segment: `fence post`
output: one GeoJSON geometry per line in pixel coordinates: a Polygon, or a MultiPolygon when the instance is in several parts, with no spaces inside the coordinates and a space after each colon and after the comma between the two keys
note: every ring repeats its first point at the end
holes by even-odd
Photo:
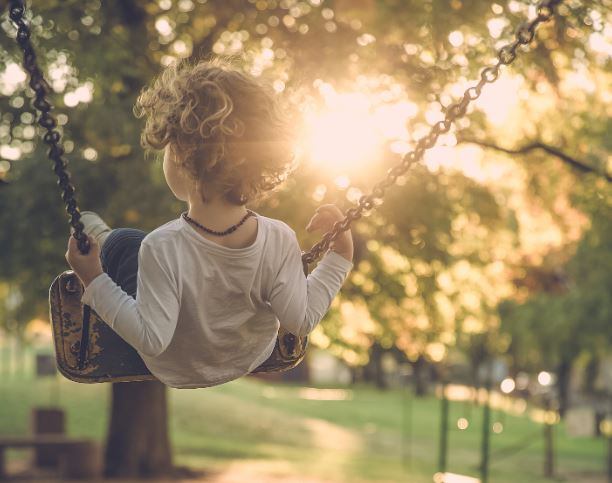
{"type": "Polygon", "coordinates": [[[413,417],[413,405],[412,401],[413,397],[409,383],[409,373],[403,371],[403,382],[402,393],[404,398],[402,428],[402,459],[404,467],[407,470],[412,467],[412,435],[413,425],[412,421],[413,417]]]}
{"type": "Polygon", "coordinates": [[[490,362],[485,379],[484,387],[485,391],[485,397],[483,409],[482,441],[481,450],[481,463],[480,467],[481,471],[481,483],[488,483],[489,479],[489,464],[490,442],[490,430],[491,410],[490,405],[491,377],[491,371],[490,362]]]}
{"type": "Polygon", "coordinates": [[[444,474],[447,468],[448,437],[449,402],[446,393],[446,382],[442,382],[441,412],[440,436],[439,451],[438,472],[444,474]]]}
{"type": "Polygon", "coordinates": [[[544,476],[551,479],[554,475],[554,421],[550,417],[552,404],[549,395],[544,395],[544,423],[543,427],[544,439],[544,449],[545,453],[544,458],[544,476]]]}

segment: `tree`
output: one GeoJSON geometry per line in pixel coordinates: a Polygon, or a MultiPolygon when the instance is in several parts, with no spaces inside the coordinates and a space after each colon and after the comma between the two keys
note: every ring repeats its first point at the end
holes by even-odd
{"type": "Polygon", "coordinates": [[[560,412],[563,416],[570,403],[569,396],[569,380],[572,369],[581,356],[596,360],[607,355],[612,347],[612,337],[609,328],[612,312],[609,290],[612,285],[612,260],[610,256],[612,245],[612,236],[610,195],[605,199],[588,200],[588,192],[582,204],[593,210],[592,216],[593,224],[580,242],[574,255],[563,267],[556,266],[553,273],[540,271],[533,277],[537,286],[531,286],[533,296],[521,303],[506,302],[500,306],[504,330],[511,338],[509,356],[515,370],[539,371],[543,368],[556,371],[560,412]]]}
{"type": "MultiPolygon", "coordinates": [[[[139,90],[163,66],[177,59],[215,54],[242,55],[244,70],[268,78],[295,103],[315,107],[324,105],[326,92],[359,89],[381,106],[391,107],[401,102],[413,115],[404,118],[407,133],[399,139],[404,147],[414,145],[469,79],[474,79],[499,42],[510,38],[512,28],[528,14],[529,2],[511,2],[506,6],[484,2],[437,0],[433,2],[360,1],[312,2],[292,0],[247,2],[235,0],[161,2],[130,0],[112,2],[84,1],[66,5],[55,0],[36,5],[32,25],[40,62],[51,81],[81,206],[101,211],[112,226],[136,225],[148,231],[175,216],[183,208],[167,193],[159,167],[143,161],[138,141],[140,125],[130,113],[139,90]]],[[[388,203],[358,225],[359,252],[355,270],[341,300],[311,340],[329,348],[354,365],[364,365],[376,340],[386,347],[397,346],[419,367],[425,358],[438,363],[454,347],[469,352],[472,339],[497,332],[495,308],[522,267],[520,256],[550,251],[550,244],[525,240],[525,227],[535,220],[562,232],[562,250],[569,251],[584,228],[570,229],[567,221],[575,214],[565,202],[594,179],[571,171],[564,161],[531,150],[517,159],[453,146],[463,138],[513,149],[524,139],[568,149],[599,173],[605,165],[606,137],[604,90],[595,88],[580,96],[571,81],[576,65],[593,85],[607,85],[609,61],[589,32],[600,35],[609,15],[598,1],[561,6],[561,16],[540,29],[540,42],[529,52],[521,53],[513,68],[524,94],[512,118],[504,124],[495,123],[490,104],[482,103],[444,139],[444,147],[403,180],[403,189],[389,193],[388,203]],[[506,176],[479,178],[471,165],[506,167],[506,176]],[[553,219],[532,213],[534,204],[553,219]],[[458,160],[458,168],[443,162],[445,157],[458,160]],[[346,313],[358,315],[349,322],[346,313]]],[[[33,316],[45,316],[47,284],[63,267],[67,232],[52,175],[47,168],[42,146],[35,144],[34,119],[25,106],[29,94],[16,68],[17,50],[0,51],[0,72],[11,72],[11,81],[0,80],[0,172],[0,224],[0,281],[10,286],[18,303],[9,305],[3,297],[3,323],[21,328],[33,316]]],[[[326,200],[348,205],[401,157],[390,140],[364,169],[347,166],[344,172],[306,167],[279,193],[259,208],[265,214],[278,217],[297,227],[303,226],[316,204],[326,200]],[[348,175],[352,188],[333,180],[341,174],[348,175]]],[[[163,472],[156,462],[133,466],[135,453],[127,455],[124,466],[106,462],[111,474],[163,472]]],[[[161,467],[169,466],[169,446],[163,430],[154,438],[139,427],[129,431],[132,441],[152,437],[162,447],[161,467]]],[[[135,409],[126,399],[120,402],[118,386],[111,420],[120,421],[135,409]]],[[[164,391],[151,389],[156,394],[147,407],[156,408],[158,425],[164,427],[164,391]]],[[[503,343],[491,336],[488,351],[500,351],[503,343]]],[[[15,35],[8,22],[2,22],[2,30],[15,35]]],[[[133,444],[129,452],[146,447],[133,444]]],[[[505,90],[514,85],[506,78],[505,90]]]]}

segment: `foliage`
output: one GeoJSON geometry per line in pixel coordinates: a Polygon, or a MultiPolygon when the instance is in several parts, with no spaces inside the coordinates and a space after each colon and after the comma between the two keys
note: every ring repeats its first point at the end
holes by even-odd
{"type": "Polygon", "coordinates": [[[608,354],[612,343],[610,324],[612,317],[612,303],[609,295],[612,284],[612,205],[609,198],[593,200],[590,204],[597,214],[592,217],[593,223],[579,244],[575,254],[566,266],[554,285],[521,303],[507,302],[500,306],[504,330],[512,336],[511,349],[516,370],[536,370],[542,367],[554,369],[563,361],[574,362],[581,356],[588,358],[603,358],[608,354]]]}
{"type": "MultiPolygon", "coordinates": [[[[372,340],[399,347],[412,360],[423,354],[437,362],[456,348],[475,361],[484,354],[511,351],[519,365],[540,364],[562,349],[562,345],[546,345],[547,336],[564,337],[581,351],[602,350],[607,343],[596,337],[573,337],[584,323],[601,324],[610,313],[604,295],[610,284],[597,260],[604,256],[605,210],[598,208],[610,187],[593,175],[581,175],[556,159],[534,152],[515,158],[460,143],[463,138],[487,140],[509,147],[534,139],[560,147],[602,172],[608,166],[610,57],[602,46],[610,29],[610,1],[606,0],[564,3],[556,21],[543,26],[530,52],[521,52],[511,71],[476,106],[425,160],[424,165],[399,180],[400,187],[390,191],[384,205],[354,227],[358,244],[354,272],[326,322],[312,338],[355,365],[365,363],[372,340]],[[522,315],[504,317],[504,334],[499,333],[498,302],[508,299],[520,304],[539,289],[520,282],[526,274],[549,263],[567,268],[577,287],[563,294],[543,294],[522,305],[522,315]],[[568,262],[589,220],[593,227],[580,245],[574,261],[568,262]],[[579,267],[588,262],[598,269],[586,272],[579,267]]],[[[41,64],[49,76],[81,207],[100,211],[112,226],[133,225],[149,230],[176,216],[183,208],[166,190],[159,165],[143,158],[139,145],[140,124],[130,113],[139,90],[165,65],[177,58],[235,54],[243,68],[266,79],[304,111],[324,104],[326,92],[365,91],[380,107],[408,101],[415,114],[405,121],[403,143],[409,148],[490,61],[495,50],[512,36],[513,28],[534,10],[529,1],[490,3],[471,0],[398,1],[180,0],[102,2],[90,0],[79,2],[50,1],[36,4],[32,24],[41,64]]],[[[63,268],[67,230],[55,183],[27,106],[29,91],[22,82],[10,82],[0,79],[0,179],[0,288],[4,294],[1,324],[13,328],[46,314],[46,289],[52,277],[63,268]]],[[[344,165],[344,171],[307,162],[285,188],[258,208],[262,213],[285,220],[295,228],[306,245],[315,241],[301,229],[318,203],[334,202],[346,207],[400,158],[391,139],[366,166],[344,165]],[[338,179],[347,176],[351,187],[338,179]]],[[[5,39],[0,54],[0,72],[14,70],[18,49],[5,39]]],[[[1,28],[11,37],[15,32],[4,16],[1,28]]]]}

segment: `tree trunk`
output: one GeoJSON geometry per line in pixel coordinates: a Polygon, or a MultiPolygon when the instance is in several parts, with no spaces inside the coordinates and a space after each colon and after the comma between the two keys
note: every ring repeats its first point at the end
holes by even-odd
{"type": "Polygon", "coordinates": [[[147,382],[115,383],[112,387],[112,407],[105,454],[105,477],[147,478],[168,475],[172,470],[172,458],[168,432],[167,396],[166,387],[158,381],[145,381],[147,382]]]}
{"type": "Polygon", "coordinates": [[[421,355],[420,355],[415,362],[412,363],[414,376],[414,383],[415,395],[419,397],[425,396],[427,394],[429,383],[428,379],[429,375],[427,370],[428,366],[426,359],[421,355]]]}
{"type": "Polygon", "coordinates": [[[380,344],[374,343],[371,349],[371,360],[373,367],[375,380],[377,388],[382,390],[387,389],[388,385],[387,383],[386,376],[382,363],[382,357],[385,351],[380,344]]]}
{"type": "Polygon", "coordinates": [[[557,387],[559,402],[559,413],[560,417],[564,417],[566,411],[569,405],[569,388],[572,365],[571,361],[568,359],[562,359],[558,366],[557,373],[557,387]]]}

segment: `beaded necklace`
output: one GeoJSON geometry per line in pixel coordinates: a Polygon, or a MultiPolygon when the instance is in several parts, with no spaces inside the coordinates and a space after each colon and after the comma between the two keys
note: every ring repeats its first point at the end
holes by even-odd
{"type": "Polygon", "coordinates": [[[252,211],[248,209],[246,215],[236,224],[223,231],[215,231],[208,228],[202,225],[187,215],[187,212],[182,213],[182,217],[185,221],[211,235],[218,236],[225,236],[235,232],[249,217],[257,215],[252,211]]]}

